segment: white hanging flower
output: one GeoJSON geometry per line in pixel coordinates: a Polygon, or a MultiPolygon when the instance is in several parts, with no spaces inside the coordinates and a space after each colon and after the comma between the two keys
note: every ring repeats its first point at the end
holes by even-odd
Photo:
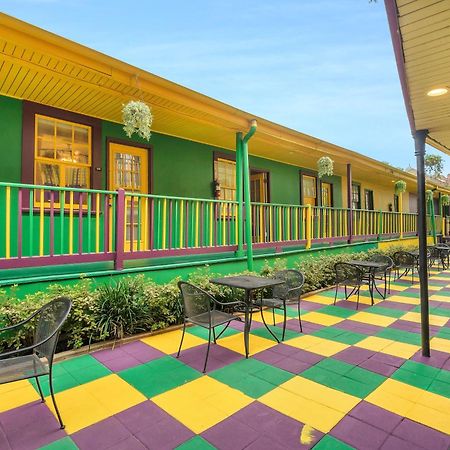
{"type": "Polygon", "coordinates": [[[326,156],[322,157],[317,161],[318,173],[319,178],[322,178],[324,176],[332,176],[333,174],[334,167],[333,166],[334,162],[333,161],[330,157],[326,156]]]}
{"type": "Polygon", "coordinates": [[[151,112],[151,108],[145,103],[141,101],[129,101],[127,104],[123,105],[122,112],[122,117],[124,125],[123,129],[128,137],[131,137],[133,133],[137,133],[141,137],[149,141],[151,134],[151,127],[153,119],[153,116],[151,112]]]}
{"type": "Polygon", "coordinates": [[[426,190],[425,193],[426,201],[428,202],[432,202],[433,200],[433,191],[431,190],[426,190]]]}

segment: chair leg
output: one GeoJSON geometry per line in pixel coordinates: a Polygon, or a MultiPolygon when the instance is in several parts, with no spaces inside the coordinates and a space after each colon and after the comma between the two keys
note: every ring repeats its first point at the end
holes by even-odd
{"type": "Polygon", "coordinates": [[[58,420],[60,424],[60,428],[64,430],[65,426],[63,422],[57,406],[54,394],[53,384],[52,373],[52,368],[50,368],[49,379],[49,384],[52,400],[58,420]]]}
{"type": "Polygon", "coordinates": [[[212,328],[213,337],[213,341],[215,345],[217,343],[216,340],[215,328],[212,328]]]}
{"type": "Polygon", "coordinates": [[[298,318],[299,320],[300,332],[303,332],[302,327],[301,314],[300,299],[299,297],[298,304],[298,318]]]}
{"type": "Polygon", "coordinates": [[[41,398],[41,402],[44,403],[45,403],[45,400],[38,377],[35,377],[38,388],[41,398]]]}
{"type": "Polygon", "coordinates": [[[283,304],[284,308],[283,309],[284,315],[283,328],[282,337],[281,341],[284,341],[285,337],[286,328],[287,314],[286,308],[287,308],[285,301],[283,304]]]}
{"type": "Polygon", "coordinates": [[[389,296],[391,293],[391,269],[389,272],[388,290],[389,296]]]}
{"type": "Polygon", "coordinates": [[[272,308],[273,324],[273,326],[276,326],[275,312],[274,308],[272,308]]]}
{"type": "Polygon", "coordinates": [[[177,358],[179,358],[183,342],[185,333],[186,325],[186,321],[184,321],[183,324],[183,330],[181,339],[178,351],[176,357],[177,358]]]}
{"type": "Polygon", "coordinates": [[[338,284],[336,284],[335,295],[334,301],[334,305],[336,305],[338,290],[338,284]]]}
{"type": "Polygon", "coordinates": [[[208,340],[208,344],[207,349],[205,360],[203,371],[204,374],[206,371],[207,363],[209,355],[211,340],[211,334],[212,328],[209,328],[208,340]]]}
{"type": "Polygon", "coordinates": [[[278,343],[280,342],[276,335],[274,334],[266,322],[265,319],[263,312],[262,305],[260,311],[261,311],[261,315],[263,323],[264,324],[266,328],[269,332],[275,339],[278,343]]]}

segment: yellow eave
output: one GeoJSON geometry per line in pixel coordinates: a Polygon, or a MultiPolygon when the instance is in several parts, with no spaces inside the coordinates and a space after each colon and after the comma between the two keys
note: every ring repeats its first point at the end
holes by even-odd
{"type": "Polygon", "coordinates": [[[7,15],[0,13],[0,94],[37,102],[118,123],[121,121],[121,105],[130,99],[139,98],[149,103],[154,111],[153,131],[219,147],[234,150],[235,132],[247,130],[250,120],[257,118],[259,130],[251,142],[250,150],[252,154],[273,160],[298,166],[314,168],[319,157],[327,154],[334,160],[337,174],[345,175],[346,165],[351,162],[355,179],[371,181],[389,186],[392,181],[401,178],[408,182],[409,188],[415,186],[415,176],[355,152],[296,131],[243,111],[64,38],[7,15]]]}

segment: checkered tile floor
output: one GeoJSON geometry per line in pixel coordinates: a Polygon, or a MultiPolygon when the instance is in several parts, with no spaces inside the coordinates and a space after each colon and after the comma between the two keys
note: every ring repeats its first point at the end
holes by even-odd
{"type": "MultiPolygon", "coordinates": [[[[251,357],[245,361],[241,323],[236,322],[212,348],[206,376],[201,373],[206,347],[206,331],[195,326],[187,331],[181,359],[174,358],[182,332],[174,331],[136,341],[112,350],[104,350],[65,361],[55,365],[55,382],[59,407],[67,426],[65,430],[59,430],[50,401],[41,404],[34,382],[24,381],[0,386],[0,449],[121,449],[126,450],[149,449],[288,449],[292,448],[413,450],[418,449],[447,450],[450,443],[450,273],[435,271],[430,279],[430,312],[432,357],[428,359],[420,356],[420,320],[418,287],[403,279],[392,284],[392,291],[388,299],[369,306],[368,292],[363,292],[361,308],[355,311],[355,298],[333,305],[333,291],[323,292],[302,300],[303,335],[299,333],[296,310],[291,310],[285,343],[278,344],[273,341],[257,315],[254,319],[250,339],[251,357]]],[[[273,330],[280,335],[282,317],[276,314],[273,330]]],[[[272,322],[272,315],[267,312],[267,320],[272,322]]]]}

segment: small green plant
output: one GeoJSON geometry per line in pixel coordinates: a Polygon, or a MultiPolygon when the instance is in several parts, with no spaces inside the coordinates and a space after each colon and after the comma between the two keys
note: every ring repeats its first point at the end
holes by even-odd
{"type": "Polygon", "coordinates": [[[394,186],[395,194],[399,195],[400,194],[405,192],[407,187],[407,185],[405,181],[403,180],[399,180],[395,182],[394,186]]]}
{"type": "Polygon", "coordinates": [[[449,195],[445,194],[442,194],[441,197],[441,204],[444,206],[448,206],[450,203],[450,199],[449,195]]]}
{"type": "Polygon", "coordinates": [[[426,200],[427,202],[431,202],[433,199],[433,191],[431,190],[426,190],[425,193],[426,200]]]}
{"type": "Polygon", "coordinates": [[[324,176],[332,176],[334,172],[334,162],[331,158],[327,156],[323,156],[317,161],[318,175],[320,179],[324,176]]]}

